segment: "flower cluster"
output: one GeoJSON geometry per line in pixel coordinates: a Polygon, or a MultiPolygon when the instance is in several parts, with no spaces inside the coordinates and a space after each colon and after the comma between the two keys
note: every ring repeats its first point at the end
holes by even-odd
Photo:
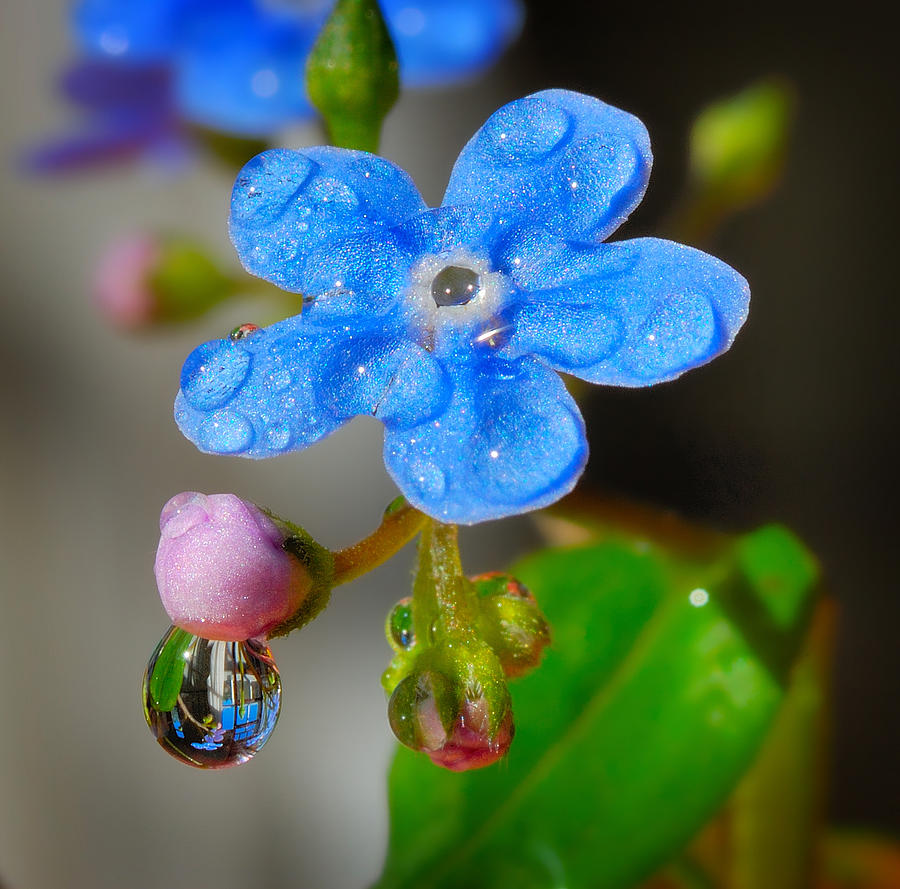
{"type": "MultiPolygon", "coordinates": [[[[300,3],[264,0],[82,0],[73,8],[73,34],[86,59],[75,64],[63,77],[62,93],[87,113],[88,125],[79,133],[51,142],[34,152],[30,164],[40,170],[61,170],[105,161],[125,155],[146,154],[171,159],[184,153],[188,124],[242,136],[264,136],[313,116],[304,85],[305,60],[335,0],[300,3]]],[[[520,31],[523,12],[519,0],[380,0],[395,45],[405,86],[423,86],[460,81],[491,65],[520,31]]]]}
{"type": "Polygon", "coordinates": [[[495,113],[464,148],[454,167],[442,206],[429,210],[405,172],[379,156],[327,147],[265,151],[247,164],[237,178],[231,205],[230,234],[246,270],[298,295],[298,315],[267,328],[204,344],[184,364],[175,411],[182,432],[203,451],[260,458],[308,447],[356,415],[375,415],[385,426],[384,459],[389,472],[411,504],[443,522],[472,523],[546,506],[573,488],[588,458],[584,422],[557,371],[608,386],[645,386],[675,378],[727,350],[747,314],[749,292],[745,280],[727,264],[698,250],[653,237],[603,244],[643,197],[652,163],[648,134],[639,119],[589,96],[552,89],[511,103],[495,113]]]}

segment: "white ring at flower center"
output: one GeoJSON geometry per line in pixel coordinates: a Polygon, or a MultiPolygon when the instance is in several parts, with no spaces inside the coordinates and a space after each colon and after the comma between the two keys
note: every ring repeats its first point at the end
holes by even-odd
{"type": "Polygon", "coordinates": [[[477,341],[479,331],[490,329],[507,300],[510,287],[507,277],[500,272],[492,272],[486,259],[464,250],[455,250],[443,254],[423,256],[412,268],[410,284],[404,295],[413,335],[421,343],[426,346],[447,338],[455,339],[461,333],[472,332],[472,342],[477,341]],[[478,292],[467,302],[461,305],[437,306],[432,293],[432,285],[436,277],[449,265],[470,269],[478,276],[480,284],[478,292]]]}

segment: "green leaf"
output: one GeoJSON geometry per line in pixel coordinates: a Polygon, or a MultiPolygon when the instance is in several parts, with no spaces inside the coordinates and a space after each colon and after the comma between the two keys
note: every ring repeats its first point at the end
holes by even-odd
{"type": "Polygon", "coordinates": [[[382,122],[399,95],[399,69],[395,50],[377,0],[339,0],[308,57],[306,72],[308,93],[311,101],[323,116],[332,143],[338,147],[377,152],[382,122]]]}
{"type": "Polygon", "coordinates": [[[155,662],[153,671],[149,680],[149,690],[153,708],[158,712],[166,712],[174,708],[181,690],[185,663],[185,654],[195,637],[183,629],[175,628],[165,642],[155,662]]]}
{"type": "Polygon", "coordinates": [[[645,878],[683,847],[723,802],[751,762],[783,698],[789,668],[808,617],[815,575],[807,552],[786,530],[770,528],[702,551],[671,549],[638,535],[536,554],[510,569],[535,595],[553,627],[553,643],[540,669],[512,687],[517,733],[507,761],[489,769],[458,775],[438,770],[425,758],[400,748],[390,774],[391,834],[387,862],[377,889],[489,889],[551,889],[616,889],[645,878]],[[790,625],[781,625],[770,617],[775,602],[790,602],[790,625]]]}

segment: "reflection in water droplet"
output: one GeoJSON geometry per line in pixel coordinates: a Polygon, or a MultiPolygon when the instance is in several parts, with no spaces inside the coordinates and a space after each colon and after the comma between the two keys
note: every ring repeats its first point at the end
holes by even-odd
{"type": "Polygon", "coordinates": [[[389,640],[398,650],[410,648],[415,642],[415,636],[413,628],[412,601],[410,597],[406,597],[396,604],[389,615],[387,624],[389,633],[389,640]]]}
{"type": "Polygon", "coordinates": [[[444,268],[435,276],[431,286],[431,294],[437,306],[442,307],[467,305],[480,291],[482,286],[480,276],[472,269],[460,266],[451,265],[444,268]]]}
{"type": "Polygon", "coordinates": [[[234,342],[245,338],[260,329],[258,325],[251,323],[244,323],[234,328],[229,335],[230,340],[234,342]]]}
{"type": "Polygon", "coordinates": [[[269,649],[259,641],[229,642],[206,640],[173,626],[162,640],[151,658],[144,676],[144,710],[148,725],[161,746],[179,761],[201,768],[223,768],[247,762],[265,743],[274,729],[280,711],[281,693],[280,677],[269,649]]]}

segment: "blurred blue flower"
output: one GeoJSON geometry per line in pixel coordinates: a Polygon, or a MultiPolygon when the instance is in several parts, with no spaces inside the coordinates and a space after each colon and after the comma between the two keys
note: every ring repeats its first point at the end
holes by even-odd
{"type": "Polygon", "coordinates": [[[556,370],[602,385],[644,386],[672,379],[726,350],[746,317],[750,292],[743,277],[721,261],[695,249],[653,238],[601,244],[628,216],[644,194],[652,161],[647,131],[638,119],[591,97],[553,89],[513,102],[493,114],[457,159],[441,208],[428,209],[406,173],[379,156],[327,147],[262,152],[244,167],[234,186],[230,222],[231,237],[246,270],[301,296],[303,313],[267,328],[207,343],[191,353],[184,366],[174,414],[183,433],[205,452],[266,457],[309,446],[357,415],[374,415],[385,425],[384,459],[389,472],[412,505],[445,522],[472,523],[546,506],[573,488],[588,454],[583,419],[556,370]]]}
{"type": "Polygon", "coordinates": [[[102,165],[115,161],[143,157],[169,165],[177,165],[184,159],[187,147],[171,97],[170,73],[167,68],[152,63],[125,67],[101,60],[88,60],[76,64],[63,73],[59,86],[64,96],[84,112],[84,121],[75,131],[46,141],[27,153],[24,163],[34,173],[59,173],[102,165]]]}
{"type": "MultiPolygon", "coordinates": [[[[112,63],[110,75],[128,77],[130,68],[165,65],[171,73],[170,104],[184,120],[219,131],[248,136],[262,136],[314,114],[305,94],[304,71],[306,58],[334,0],[306,0],[303,4],[286,0],[81,0],[72,11],[73,28],[81,48],[91,57],[112,63]]],[[[418,86],[452,82],[472,76],[492,64],[520,30],[523,15],[520,0],[382,0],[382,7],[397,48],[404,86],[418,86]]]]}

